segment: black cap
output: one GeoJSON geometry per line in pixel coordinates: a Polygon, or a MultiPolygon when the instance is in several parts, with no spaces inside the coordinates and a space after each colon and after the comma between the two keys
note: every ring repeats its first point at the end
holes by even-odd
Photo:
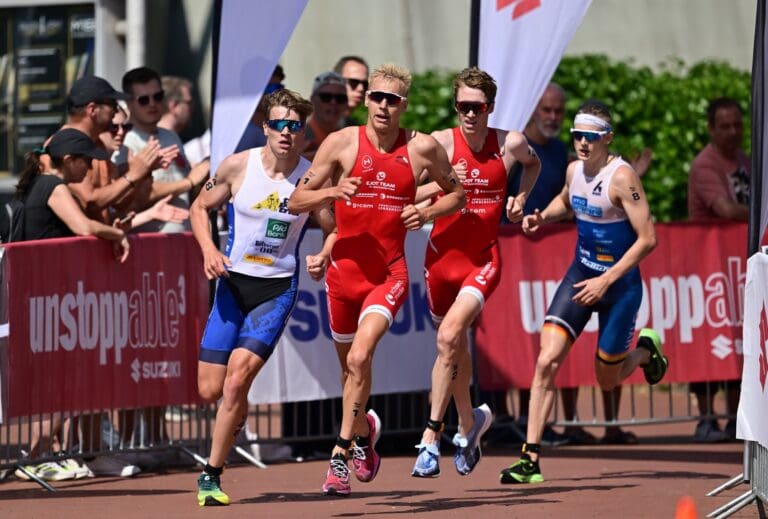
{"type": "Polygon", "coordinates": [[[75,81],[71,89],[68,97],[68,101],[71,106],[84,106],[91,102],[96,102],[108,99],[128,99],[129,96],[114,89],[105,79],[95,76],[85,76],[75,81]]]}
{"type": "Polygon", "coordinates": [[[93,140],[86,134],[73,128],[65,128],[57,132],[52,136],[45,149],[46,153],[54,157],[62,157],[66,155],[82,155],[94,158],[100,160],[109,160],[109,155],[107,151],[97,146],[93,140]]]}

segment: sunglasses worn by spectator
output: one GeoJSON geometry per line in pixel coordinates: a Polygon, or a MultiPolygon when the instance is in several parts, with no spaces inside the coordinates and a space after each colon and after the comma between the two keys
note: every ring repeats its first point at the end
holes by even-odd
{"type": "Polygon", "coordinates": [[[570,131],[572,136],[575,141],[580,141],[585,138],[589,144],[597,141],[603,136],[610,132],[606,131],[577,130],[572,128],[570,131]]]}
{"type": "Polygon", "coordinates": [[[347,82],[347,83],[352,90],[357,90],[358,86],[362,85],[364,91],[368,90],[369,83],[368,80],[362,80],[351,78],[345,78],[347,82]]]}
{"type": "Polygon", "coordinates": [[[266,123],[269,128],[278,132],[282,132],[287,126],[289,132],[294,134],[300,132],[304,127],[304,122],[299,120],[278,119],[274,120],[268,120],[266,123]]]}
{"type": "Polygon", "coordinates": [[[370,100],[376,103],[381,103],[385,98],[389,106],[393,106],[398,105],[407,98],[398,94],[390,92],[380,91],[370,91],[365,92],[370,100]]]}
{"type": "Polygon", "coordinates": [[[150,95],[143,95],[135,97],[135,99],[139,105],[143,106],[147,106],[150,102],[150,98],[157,103],[162,102],[165,94],[163,90],[154,93],[150,95]]]}
{"type": "Polygon", "coordinates": [[[486,113],[490,107],[490,103],[478,102],[471,102],[457,101],[455,105],[458,111],[463,114],[467,114],[471,111],[478,114],[486,113]]]}
{"type": "Polygon", "coordinates": [[[133,128],[133,124],[132,123],[128,123],[116,124],[112,123],[110,130],[112,134],[117,134],[120,129],[122,129],[124,133],[130,132],[133,128]]]}
{"type": "Polygon", "coordinates": [[[325,103],[329,103],[333,100],[338,104],[347,104],[348,98],[346,94],[334,94],[322,92],[317,94],[321,102],[325,103]]]}

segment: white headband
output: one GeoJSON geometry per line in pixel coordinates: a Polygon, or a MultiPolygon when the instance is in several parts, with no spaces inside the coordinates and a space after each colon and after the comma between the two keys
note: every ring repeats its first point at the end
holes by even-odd
{"type": "Polygon", "coordinates": [[[578,124],[584,124],[593,125],[607,131],[612,131],[612,128],[610,124],[604,120],[596,116],[590,114],[582,113],[578,113],[575,117],[574,122],[574,126],[578,124]]]}

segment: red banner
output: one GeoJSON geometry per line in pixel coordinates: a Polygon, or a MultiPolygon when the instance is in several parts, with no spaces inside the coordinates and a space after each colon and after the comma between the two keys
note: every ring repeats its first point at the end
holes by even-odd
{"type": "MultiPolygon", "coordinates": [[[[640,265],[644,285],[643,302],[637,318],[636,329],[648,327],[657,331],[664,341],[664,350],[671,363],[665,382],[740,379],[742,355],[742,328],[746,269],[747,225],[739,223],[709,224],[677,223],[655,225],[659,245],[640,265]]],[[[487,303],[476,328],[476,339],[479,381],[483,389],[504,389],[510,387],[530,387],[539,346],[539,333],[549,302],[574,255],[576,233],[574,225],[564,224],[544,227],[534,238],[525,237],[516,227],[504,227],[500,239],[502,266],[502,282],[487,303]]],[[[595,314],[573,347],[556,380],[559,387],[596,385],[594,367],[597,339],[597,315],[595,314]]],[[[643,382],[642,372],[638,369],[627,382],[643,382]]]]}
{"type": "Polygon", "coordinates": [[[3,269],[5,315],[8,319],[7,366],[3,374],[3,394],[7,417],[65,410],[72,411],[106,408],[125,408],[171,404],[197,401],[197,352],[208,309],[208,285],[200,267],[202,261],[199,250],[190,234],[147,234],[131,238],[131,253],[124,265],[114,259],[111,243],[93,238],[72,238],[19,243],[5,246],[3,269]]]}

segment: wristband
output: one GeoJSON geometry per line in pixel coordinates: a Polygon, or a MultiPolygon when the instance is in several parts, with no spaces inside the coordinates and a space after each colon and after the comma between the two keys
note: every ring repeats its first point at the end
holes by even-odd
{"type": "Polygon", "coordinates": [[[124,178],[128,183],[131,188],[135,187],[135,182],[128,178],[127,174],[126,174],[121,178],[124,178]]]}

